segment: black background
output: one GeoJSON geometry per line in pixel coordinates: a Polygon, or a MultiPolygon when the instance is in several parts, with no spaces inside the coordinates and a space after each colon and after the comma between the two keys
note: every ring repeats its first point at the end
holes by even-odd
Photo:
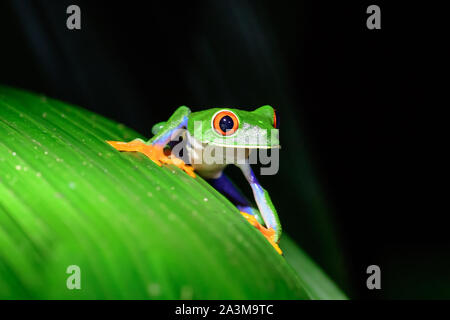
{"type": "MultiPolygon", "coordinates": [[[[149,137],[152,125],[169,117],[177,106],[186,105],[195,110],[219,106],[232,106],[250,110],[267,103],[276,107],[281,117],[281,165],[279,175],[260,178],[278,209],[284,228],[338,283],[351,298],[450,298],[450,263],[447,215],[449,210],[440,206],[444,201],[444,189],[438,184],[447,181],[439,167],[442,158],[437,153],[449,146],[440,132],[443,111],[449,106],[443,99],[448,88],[448,73],[443,70],[449,53],[444,49],[449,36],[440,25],[446,22],[437,16],[445,10],[435,4],[329,1],[307,1],[285,2],[272,1],[124,2],[88,1],[39,1],[11,0],[0,2],[0,84],[23,88],[76,104],[123,123],[149,137]],[[378,264],[382,272],[382,291],[368,291],[365,285],[367,265],[378,264]],[[66,7],[71,4],[80,5],[82,15],[82,29],[74,32],[66,28],[66,7]],[[379,4],[382,16],[382,30],[366,29],[366,7],[371,4],[379,4]]],[[[241,183],[246,183],[231,169],[230,174],[241,183]]]]}

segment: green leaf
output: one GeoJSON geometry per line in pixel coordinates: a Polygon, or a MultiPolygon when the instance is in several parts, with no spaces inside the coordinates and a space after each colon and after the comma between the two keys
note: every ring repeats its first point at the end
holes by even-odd
{"type": "Polygon", "coordinates": [[[174,166],[158,166],[141,154],[118,152],[108,145],[105,140],[128,141],[142,136],[124,126],[80,108],[41,96],[5,87],[0,87],[0,298],[7,299],[274,299],[346,298],[311,260],[286,237],[281,244],[287,258],[278,255],[265,238],[242,217],[234,206],[200,177],[192,178],[174,166]],[[66,283],[69,276],[66,272],[69,265],[78,265],[81,271],[81,290],[68,290],[66,283]]]}
{"type": "Polygon", "coordinates": [[[288,263],[292,266],[299,276],[303,284],[303,288],[307,291],[309,298],[314,299],[339,300],[347,299],[346,295],[337,287],[335,283],[331,281],[328,277],[311,259],[302,249],[297,246],[289,236],[285,234],[281,239],[280,244],[284,251],[284,255],[288,263]]]}

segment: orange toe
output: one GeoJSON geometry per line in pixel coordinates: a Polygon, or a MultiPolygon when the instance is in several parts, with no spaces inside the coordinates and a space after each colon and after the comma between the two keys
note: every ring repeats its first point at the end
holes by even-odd
{"type": "Polygon", "coordinates": [[[255,227],[259,229],[260,224],[259,223],[254,216],[247,213],[241,211],[240,213],[247,219],[247,221],[255,227]]]}
{"type": "Polygon", "coordinates": [[[180,159],[173,156],[168,156],[164,153],[164,149],[162,147],[153,145],[149,145],[137,140],[129,142],[111,141],[105,141],[119,151],[139,152],[145,155],[149,158],[159,166],[162,166],[162,164],[172,164],[178,167],[184,171],[189,175],[194,178],[196,177],[193,167],[186,164],[180,159]]]}
{"type": "Polygon", "coordinates": [[[278,245],[275,241],[275,230],[271,228],[266,228],[259,223],[254,216],[247,213],[241,211],[240,213],[246,218],[248,222],[258,229],[281,256],[282,252],[282,251],[278,245]]]}
{"type": "Polygon", "coordinates": [[[275,241],[274,239],[275,235],[275,230],[270,228],[270,229],[263,227],[262,228],[263,230],[260,229],[261,232],[272,245],[279,254],[281,255],[283,254],[281,249],[275,241]]]}

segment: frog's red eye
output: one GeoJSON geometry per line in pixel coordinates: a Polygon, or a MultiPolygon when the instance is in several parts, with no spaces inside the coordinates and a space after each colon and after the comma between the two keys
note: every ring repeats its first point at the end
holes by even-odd
{"type": "Polygon", "coordinates": [[[275,129],[278,129],[279,125],[279,123],[278,114],[276,110],[274,110],[273,119],[273,125],[275,129]]]}
{"type": "Polygon", "coordinates": [[[213,126],[213,127],[219,134],[227,136],[232,135],[239,127],[239,121],[237,117],[233,112],[224,110],[225,111],[220,111],[214,115],[212,122],[213,126]]]}

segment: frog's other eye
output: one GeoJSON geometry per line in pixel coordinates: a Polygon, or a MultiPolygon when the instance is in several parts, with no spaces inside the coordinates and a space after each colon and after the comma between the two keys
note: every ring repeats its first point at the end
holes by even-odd
{"type": "Polygon", "coordinates": [[[236,131],[239,127],[239,121],[237,117],[233,112],[224,110],[225,111],[220,111],[216,113],[213,117],[212,122],[213,127],[219,134],[227,136],[231,135],[236,132],[236,131]]]}
{"type": "Polygon", "coordinates": [[[279,123],[278,114],[276,110],[274,110],[273,119],[273,127],[276,129],[280,128],[279,127],[279,123]]]}

